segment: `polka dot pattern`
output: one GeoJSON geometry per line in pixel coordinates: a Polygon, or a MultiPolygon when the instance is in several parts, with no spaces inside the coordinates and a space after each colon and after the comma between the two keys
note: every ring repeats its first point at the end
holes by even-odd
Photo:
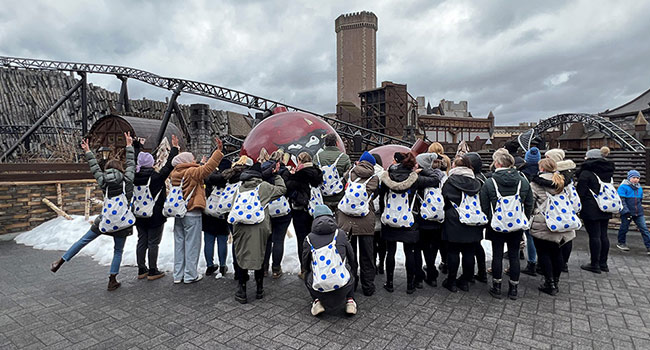
{"type": "Polygon", "coordinates": [[[344,155],[341,153],[336,159],[333,164],[329,165],[324,165],[320,164],[320,160],[317,155],[317,160],[319,165],[322,170],[323,176],[323,183],[319,186],[323,196],[330,196],[335,195],[343,191],[343,182],[339,175],[336,165],[340,159],[344,155]]]}
{"type": "Polygon", "coordinates": [[[601,211],[609,213],[617,213],[623,209],[622,201],[618,194],[616,189],[612,182],[603,182],[598,176],[594,174],[599,182],[600,186],[599,194],[595,194],[592,190],[592,193],[601,211]]]}
{"type": "Polygon", "coordinates": [[[269,214],[272,218],[281,217],[289,214],[291,211],[287,198],[284,195],[279,198],[274,200],[269,203],[269,214]]]}
{"type": "Polygon", "coordinates": [[[306,239],[310,247],[312,258],[312,274],[313,278],[312,285],[313,289],[323,292],[327,292],[335,290],[347,284],[350,279],[350,273],[344,265],[341,257],[336,248],[336,242],[339,231],[337,230],[333,235],[331,243],[317,249],[313,246],[309,238],[306,239]]]}
{"type": "Polygon", "coordinates": [[[354,183],[349,177],[347,188],[344,192],[344,195],[337,205],[338,209],[345,214],[350,216],[361,217],[367,216],[370,210],[368,201],[367,184],[374,176],[373,175],[361,183],[359,178],[355,179],[354,183]]]}
{"type": "Polygon", "coordinates": [[[116,196],[112,197],[108,197],[108,191],[107,191],[104,198],[102,213],[102,219],[99,223],[98,228],[103,233],[109,233],[125,229],[132,226],[135,222],[135,217],[131,209],[131,205],[123,205],[128,202],[125,193],[123,192],[116,196]]]}
{"type": "Polygon", "coordinates": [[[467,193],[463,192],[462,198],[459,206],[458,204],[452,202],[453,206],[459,215],[459,221],[464,224],[470,226],[481,226],[487,224],[488,220],[486,215],[482,212],[481,208],[480,199],[478,194],[472,195],[468,195],[467,193]]]}
{"type": "Polygon", "coordinates": [[[524,214],[523,205],[520,198],[519,193],[521,189],[521,181],[518,183],[516,191],[512,195],[504,196],[500,193],[497,182],[492,178],[491,180],[496,192],[497,198],[496,205],[489,225],[497,232],[510,232],[528,229],[530,223],[528,219],[524,214]]]}
{"type": "Polygon", "coordinates": [[[193,194],[196,189],[193,189],[185,199],[183,193],[182,189],[184,180],[183,178],[178,186],[173,186],[169,195],[168,195],[163,208],[163,214],[167,217],[173,217],[180,218],[184,217],[187,211],[187,204],[190,200],[193,194]]]}
{"type": "Polygon", "coordinates": [[[386,201],[384,211],[381,217],[381,222],[389,227],[402,228],[412,227],[414,223],[414,217],[412,212],[412,208],[414,203],[414,197],[409,201],[409,196],[405,193],[400,193],[402,194],[395,193],[391,190],[385,198],[386,201]]]}
{"type": "Polygon", "coordinates": [[[228,214],[233,206],[233,203],[235,198],[235,194],[238,190],[241,184],[240,182],[229,184],[224,188],[214,188],[211,194],[206,200],[206,207],[204,210],[205,214],[215,217],[222,217],[228,214]]]}
{"type": "Polygon", "coordinates": [[[233,205],[240,208],[239,212],[236,210],[230,211],[228,217],[228,222],[234,224],[259,224],[265,219],[265,207],[262,207],[259,195],[259,185],[251,190],[241,191],[241,188],[238,188],[233,205]]]}

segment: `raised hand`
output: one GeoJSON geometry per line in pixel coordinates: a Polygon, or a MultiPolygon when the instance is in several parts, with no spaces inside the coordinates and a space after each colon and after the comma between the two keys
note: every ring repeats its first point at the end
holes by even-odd
{"type": "Polygon", "coordinates": [[[171,140],[172,146],[172,147],[179,148],[179,140],[175,134],[172,134],[171,140]]]}
{"type": "Polygon", "coordinates": [[[126,144],[127,147],[132,146],[133,142],[133,140],[130,134],[130,132],[126,132],[124,133],[126,144]]]}
{"type": "Polygon", "coordinates": [[[280,162],[276,162],[276,163],[273,173],[276,174],[277,174],[280,168],[280,162]]]}
{"type": "Polygon", "coordinates": [[[217,150],[222,151],[223,149],[223,143],[221,139],[217,136],[215,139],[217,143],[217,150]]]}
{"type": "Polygon", "coordinates": [[[205,164],[207,160],[206,156],[202,156],[200,163],[203,164],[205,164]]]}
{"type": "Polygon", "coordinates": [[[84,151],[85,152],[89,152],[90,150],[89,146],[89,142],[87,138],[84,138],[81,143],[81,147],[84,151]]]}

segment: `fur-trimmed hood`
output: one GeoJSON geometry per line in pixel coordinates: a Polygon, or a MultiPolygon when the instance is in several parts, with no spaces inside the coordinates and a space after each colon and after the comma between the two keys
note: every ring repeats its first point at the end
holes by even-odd
{"type": "Polygon", "coordinates": [[[406,191],[412,187],[416,182],[418,178],[417,173],[412,171],[405,180],[401,181],[396,181],[391,178],[390,174],[390,170],[384,173],[381,178],[382,183],[386,185],[390,189],[397,193],[406,191]]]}

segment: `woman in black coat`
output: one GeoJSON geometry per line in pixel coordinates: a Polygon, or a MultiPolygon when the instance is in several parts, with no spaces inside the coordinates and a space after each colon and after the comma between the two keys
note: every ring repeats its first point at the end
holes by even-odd
{"type": "Polygon", "coordinates": [[[589,246],[591,258],[590,263],[581,265],[581,269],[600,274],[602,271],[609,272],[607,262],[610,243],[607,235],[608,223],[613,214],[601,211],[592,193],[599,193],[600,189],[600,185],[596,176],[605,182],[611,181],[615,168],[614,164],[602,157],[600,149],[591,149],[586,154],[586,159],[582,164],[580,169],[577,173],[577,184],[576,188],[582,204],[582,208],[580,215],[583,220],[585,228],[589,236],[589,246]]]}
{"type": "Polygon", "coordinates": [[[476,243],[481,241],[483,237],[483,226],[470,226],[460,222],[458,211],[454,208],[454,204],[459,205],[464,193],[470,196],[478,194],[481,188],[481,183],[475,177],[471,165],[471,161],[466,155],[455,159],[448,178],[443,185],[442,191],[445,202],[445,220],[443,224],[443,240],[447,241],[448,247],[448,277],[443,282],[443,286],[452,292],[457,292],[458,288],[464,291],[468,291],[470,282],[474,274],[474,248],[476,243]],[[462,253],[463,274],[460,279],[456,279],[462,253]]]}
{"type": "MultiPolygon", "coordinates": [[[[207,264],[205,275],[210,276],[218,270],[224,277],[227,271],[226,261],[227,257],[227,242],[230,229],[225,216],[221,217],[216,217],[202,213],[202,229],[204,233],[204,256],[207,264]],[[215,240],[216,242],[219,261],[218,265],[214,265],[214,256],[215,240]]],[[[224,172],[231,168],[232,164],[228,159],[222,159],[217,169],[209,176],[204,181],[205,186],[206,198],[210,196],[214,188],[225,188],[228,183],[228,179],[224,176],[224,172]]]]}
{"type": "MultiPolygon", "coordinates": [[[[395,257],[397,246],[397,242],[403,242],[406,263],[407,277],[407,293],[412,294],[415,290],[415,278],[417,270],[416,263],[416,250],[419,239],[419,232],[416,222],[409,227],[402,227],[398,228],[389,226],[382,222],[381,236],[386,242],[387,251],[386,262],[386,280],[384,287],[388,292],[394,292],[393,280],[395,265],[395,257]]],[[[379,193],[380,210],[382,216],[386,215],[385,210],[388,196],[390,191],[398,195],[406,193],[408,197],[408,204],[413,203],[417,189],[417,182],[418,176],[414,169],[416,163],[415,158],[411,152],[406,153],[396,152],[394,156],[394,164],[389,167],[388,171],[382,175],[379,193]]]]}

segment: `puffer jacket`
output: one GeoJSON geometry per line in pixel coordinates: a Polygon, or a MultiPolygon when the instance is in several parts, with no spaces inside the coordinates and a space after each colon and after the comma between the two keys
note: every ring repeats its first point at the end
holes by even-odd
{"type": "Polygon", "coordinates": [[[286,183],[287,191],[287,198],[292,206],[292,210],[306,210],[311,196],[311,187],[317,187],[323,182],[321,169],[311,163],[305,163],[304,167],[294,173],[288,175],[288,179],[286,183]]]}
{"type": "Polygon", "coordinates": [[[602,158],[585,160],[577,174],[577,182],[576,189],[582,204],[580,215],[583,220],[607,220],[612,218],[612,214],[601,211],[592,193],[599,193],[600,189],[600,185],[595,175],[597,175],[602,181],[607,182],[611,181],[615,168],[614,163],[602,158]]]}
{"type": "MultiPolygon", "coordinates": [[[[482,210],[488,217],[488,220],[492,220],[493,208],[496,208],[497,195],[494,185],[494,181],[496,182],[501,196],[509,196],[515,194],[518,184],[521,183],[521,187],[519,193],[520,199],[524,213],[527,218],[531,218],[534,207],[534,199],[530,185],[526,177],[521,175],[520,172],[513,168],[501,168],[493,173],[492,177],[486,181],[482,188],[480,197],[482,210]]],[[[514,234],[521,234],[521,231],[509,232],[510,233],[496,232],[487,224],[486,231],[486,239],[491,240],[495,238],[495,235],[514,234]]]]}
{"type": "Polygon", "coordinates": [[[152,167],[142,167],[139,172],[135,172],[134,186],[145,186],[149,181],[149,187],[151,194],[155,199],[158,196],[155,203],[152,216],[148,218],[144,218],[140,217],[136,218],[136,226],[140,227],[151,228],[158,227],[166,222],[166,218],[162,213],[163,208],[166,196],[166,189],[165,182],[174,168],[171,164],[172,159],[179,153],[179,149],[176,147],[172,147],[168,156],[167,161],[163,167],[157,172],[152,167]]]}
{"type": "MultiPolygon", "coordinates": [[[[327,146],[314,157],[314,163],[320,168],[326,165],[330,165],[335,162],[339,155],[343,154],[336,165],[337,170],[344,185],[345,185],[347,179],[344,175],[351,167],[351,161],[348,155],[341,152],[337,146],[327,146]]],[[[343,196],[343,190],[339,193],[332,196],[322,197],[326,205],[336,205],[343,196]]]]}
{"type": "MultiPolygon", "coordinates": [[[[350,235],[374,235],[375,217],[375,209],[372,201],[369,201],[369,211],[368,215],[362,217],[356,216],[350,216],[338,210],[336,216],[339,227],[350,235]]],[[[375,175],[375,169],[368,161],[362,161],[355,165],[346,176],[352,181],[347,184],[349,187],[351,183],[357,182],[361,183],[368,181],[366,185],[366,191],[370,200],[378,187],[379,180],[375,175]]]]}
{"type": "Polygon", "coordinates": [[[483,226],[469,226],[460,222],[458,213],[453,204],[459,205],[462,199],[463,193],[471,196],[479,193],[481,189],[481,183],[475,179],[473,173],[469,168],[459,167],[461,169],[465,169],[464,174],[451,174],[456,172],[452,171],[450,175],[445,182],[442,189],[443,196],[445,199],[445,220],[443,223],[443,240],[455,243],[473,243],[481,241],[483,237],[483,226]]]}
{"type": "Polygon", "coordinates": [[[534,216],[533,217],[530,232],[533,237],[543,240],[555,242],[561,245],[575,238],[576,236],[575,231],[562,232],[560,233],[550,231],[547,226],[543,212],[545,209],[548,193],[555,194],[560,193],[553,184],[551,180],[554,175],[551,173],[543,173],[537,176],[536,176],[531,179],[531,186],[535,202],[534,216]]]}
{"type": "Polygon", "coordinates": [[[624,215],[628,214],[634,217],[644,215],[644,212],[642,204],[643,196],[643,189],[640,184],[636,185],[631,184],[628,180],[624,180],[619,187],[617,191],[622,201],[623,205],[623,209],[620,214],[624,215]]]}
{"type": "MultiPolygon", "coordinates": [[[[125,192],[127,200],[130,203],[133,193],[133,184],[136,165],[135,160],[134,149],[131,145],[125,148],[126,156],[126,167],[124,173],[116,169],[109,169],[103,172],[97,160],[91,151],[85,153],[91,171],[104,195],[108,194],[108,198],[115,197],[125,192]]],[[[117,231],[108,233],[102,233],[99,229],[99,224],[103,218],[101,214],[96,217],[90,229],[97,234],[104,234],[117,237],[125,237],[132,234],[132,227],[117,231]]]]}
{"type": "Polygon", "coordinates": [[[196,163],[182,163],[177,165],[171,173],[171,181],[173,186],[179,186],[182,179],[185,179],[183,183],[183,195],[185,199],[192,193],[187,206],[187,211],[200,210],[204,210],[206,203],[206,196],[204,188],[204,180],[217,168],[223,157],[223,153],[217,149],[203,166],[196,163]]]}
{"type": "MultiPolygon", "coordinates": [[[[382,184],[379,190],[379,194],[380,210],[383,214],[386,201],[386,196],[392,191],[398,194],[403,193],[408,193],[409,204],[413,203],[417,189],[417,181],[418,177],[417,173],[401,164],[389,166],[388,171],[384,173],[381,179],[382,184]]],[[[384,240],[391,241],[395,241],[407,243],[416,243],[419,239],[419,230],[416,221],[412,227],[404,228],[396,228],[382,224],[381,229],[381,236],[384,240]]]]}
{"type": "Polygon", "coordinates": [[[527,180],[530,181],[532,177],[538,174],[539,172],[539,168],[538,163],[526,163],[520,167],[519,171],[524,174],[527,180]]]}
{"type": "Polygon", "coordinates": [[[418,173],[417,188],[417,195],[415,198],[414,209],[413,209],[419,229],[424,230],[436,230],[441,228],[441,223],[434,221],[423,219],[420,214],[420,209],[425,190],[430,187],[440,187],[441,181],[445,175],[440,169],[424,169],[418,173]]]}

